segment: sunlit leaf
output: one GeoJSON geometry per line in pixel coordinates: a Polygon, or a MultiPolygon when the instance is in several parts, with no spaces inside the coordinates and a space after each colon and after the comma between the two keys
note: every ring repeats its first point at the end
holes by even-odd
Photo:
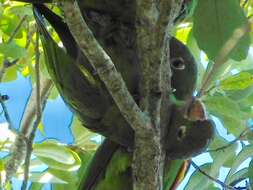
{"type": "Polygon", "coordinates": [[[85,149],[87,151],[91,150],[95,150],[97,148],[97,144],[91,141],[91,138],[95,136],[95,134],[90,132],[90,131],[86,129],[76,117],[74,117],[72,125],[72,132],[75,140],[75,144],[83,149],[85,149]]]}
{"type": "Polygon", "coordinates": [[[9,42],[11,43],[6,44],[8,43],[0,43],[0,54],[4,55],[6,58],[10,58],[15,59],[20,58],[26,55],[26,49],[17,45],[15,42],[9,42]]]}
{"type": "Polygon", "coordinates": [[[75,184],[77,181],[78,180],[77,173],[73,172],[62,172],[62,170],[60,170],[49,168],[48,171],[50,173],[56,177],[68,183],[69,184],[75,184]]]}
{"type": "Polygon", "coordinates": [[[220,82],[219,88],[221,88],[223,90],[241,90],[253,85],[253,74],[246,72],[241,72],[237,74],[225,79],[220,82]]]}
{"type": "MultiPolygon", "coordinates": [[[[33,15],[33,13],[31,7],[32,6],[28,6],[26,5],[25,7],[23,3],[17,3],[16,1],[16,5],[13,5],[7,9],[6,8],[6,13],[12,14],[11,13],[16,15],[20,17],[20,18],[26,15],[30,17],[34,16],[33,15]]],[[[31,17],[30,20],[32,19],[31,17]]]]}
{"type": "Polygon", "coordinates": [[[240,110],[240,106],[234,101],[224,96],[219,95],[215,95],[213,96],[208,96],[203,99],[204,102],[207,108],[208,112],[219,117],[220,115],[224,115],[224,116],[233,118],[239,120],[249,119],[249,115],[246,114],[240,110]]]}
{"type": "Polygon", "coordinates": [[[30,73],[29,68],[27,65],[21,72],[24,77],[27,77],[29,74],[30,73]]]}
{"type": "MultiPolygon", "coordinates": [[[[62,183],[66,184],[67,182],[64,181],[59,178],[56,177],[52,174],[46,170],[47,171],[41,172],[31,172],[31,175],[29,179],[31,182],[46,183],[62,183]]],[[[23,179],[21,178],[24,176],[20,175],[19,179],[23,179]]]]}
{"type": "Polygon", "coordinates": [[[181,41],[181,42],[186,43],[190,32],[191,32],[192,26],[181,26],[183,27],[179,27],[176,32],[176,36],[175,37],[181,41]]]}
{"type": "MultiPolygon", "coordinates": [[[[5,14],[7,13],[3,14],[0,20],[0,28],[2,31],[3,32],[9,36],[11,36],[13,32],[14,32],[20,21],[20,20],[16,15],[12,14],[5,14]]],[[[17,34],[14,36],[17,38],[21,38],[22,36],[22,32],[20,29],[17,34]]]]}
{"type": "Polygon", "coordinates": [[[81,162],[80,159],[76,153],[70,149],[65,146],[56,143],[51,141],[46,141],[42,143],[34,145],[34,150],[33,152],[39,159],[50,167],[56,169],[68,171],[73,171],[77,170],[80,166],[81,162]]]}
{"type": "Polygon", "coordinates": [[[42,135],[46,136],[44,129],[44,127],[41,121],[38,126],[39,131],[43,134],[42,135]]]}
{"type": "Polygon", "coordinates": [[[0,162],[0,172],[4,170],[5,168],[4,164],[4,160],[1,159],[0,162]]]}
{"type": "Polygon", "coordinates": [[[8,82],[16,80],[18,75],[17,74],[17,66],[15,65],[10,67],[9,67],[4,74],[3,79],[2,81],[4,82],[8,82]]]}

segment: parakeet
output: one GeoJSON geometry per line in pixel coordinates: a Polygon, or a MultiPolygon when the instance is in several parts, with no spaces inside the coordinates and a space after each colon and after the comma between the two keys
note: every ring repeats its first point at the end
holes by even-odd
{"type": "MultiPolygon", "coordinates": [[[[125,168],[119,168],[120,173],[120,176],[126,177],[125,183],[130,180],[131,185],[131,177],[129,180],[131,161],[131,149],[133,145],[134,132],[123,117],[104,86],[103,82],[99,79],[94,70],[80,50],[77,45],[67,26],[60,17],[55,14],[44,5],[36,4],[34,14],[41,33],[42,41],[48,64],[47,67],[51,76],[64,100],[87,128],[103,135],[108,138],[101,146],[94,158],[90,166],[88,178],[85,181],[83,189],[87,190],[92,189],[101,189],[104,180],[114,178],[118,173],[111,174],[107,169],[113,166],[118,154],[122,154],[122,158],[129,157],[124,160],[125,168]],[[66,50],[66,52],[59,48],[47,32],[42,19],[41,14],[49,21],[61,39],[66,50]]],[[[111,16],[105,16],[99,12],[86,10],[85,15],[87,22],[98,40],[105,50],[111,57],[117,69],[122,75],[130,92],[138,103],[139,96],[138,87],[138,82],[140,78],[140,70],[135,43],[135,28],[133,23],[125,23],[116,19],[111,16]]],[[[200,153],[207,145],[213,135],[213,124],[210,120],[196,121],[192,121],[187,119],[177,106],[174,106],[170,123],[166,143],[166,165],[170,164],[172,159],[180,159],[187,158],[200,153]]],[[[172,86],[175,90],[174,94],[176,99],[184,101],[191,99],[195,86],[197,73],[196,64],[189,50],[180,42],[172,37],[170,44],[171,63],[172,73],[172,86]]]]}
{"type": "MultiPolygon", "coordinates": [[[[102,83],[94,73],[92,66],[85,66],[89,64],[77,46],[65,23],[62,22],[60,18],[43,5],[35,5],[40,12],[45,16],[55,29],[66,48],[68,54],[75,60],[70,64],[54,63],[54,66],[48,66],[49,72],[54,79],[58,89],[65,101],[74,111],[78,115],[79,119],[83,122],[84,126],[107,137],[120,144],[127,147],[133,147],[133,140],[134,132],[125,120],[102,83]],[[80,69],[85,71],[81,73],[80,69]]],[[[196,64],[189,50],[180,42],[173,37],[170,44],[171,53],[172,71],[172,87],[175,88],[175,97],[184,101],[190,97],[195,87],[196,77],[196,64]],[[179,82],[179,80],[184,80],[182,86],[179,82]],[[189,79],[185,80],[185,76],[190,76],[189,79]]],[[[118,71],[122,73],[122,76],[126,83],[132,95],[138,95],[138,80],[140,74],[136,52],[134,45],[128,44],[119,45],[114,42],[104,47],[107,52],[112,58],[118,71]],[[121,51],[118,50],[118,46],[122,46],[121,51]],[[129,50],[124,51],[124,50],[129,48],[129,50]],[[114,44],[116,47],[112,48],[114,44]]],[[[38,22],[43,28],[43,23],[41,23],[39,17],[36,18],[38,22]]],[[[102,44],[106,45],[106,42],[102,41],[104,39],[99,39],[102,44]]],[[[121,38],[117,37],[123,41],[126,38],[121,38]]],[[[198,136],[192,138],[198,139],[198,136]]],[[[113,36],[111,40],[115,40],[113,36]]]]}

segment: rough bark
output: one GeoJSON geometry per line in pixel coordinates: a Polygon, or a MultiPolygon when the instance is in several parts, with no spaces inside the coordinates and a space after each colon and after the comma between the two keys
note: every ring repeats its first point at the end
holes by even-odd
{"type": "Polygon", "coordinates": [[[134,190],[146,189],[149,190],[159,190],[163,188],[163,173],[165,154],[165,150],[163,146],[163,134],[166,134],[165,130],[167,127],[170,116],[169,112],[161,118],[161,111],[168,111],[169,107],[169,99],[168,97],[171,93],[171,70],[168,63],[170,59],[169,50],[169,32],[173,26],[174,17],[177,15],[180,9],[182,1],[154,1],[150,0],[146,1],[142,0],[136,0],[136,18],[137,40],[137,44],[140,62],[142,66],[141,94],[142,94],[141,105],[142,110],[148,113],[149,117],[151,118],[152,126],[147,126],[150,128],[139,128],[135,132],[135,147],[133,157],[133,162],[132,166],[133,170],[134,190]],[[164,106],[161,110],[161,105],[162,101],[164,106]],[[165,123],[161,123],[162,120],[165,123]]]}

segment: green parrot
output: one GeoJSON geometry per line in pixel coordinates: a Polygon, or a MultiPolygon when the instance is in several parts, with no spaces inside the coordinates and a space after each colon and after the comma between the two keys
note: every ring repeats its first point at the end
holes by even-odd
{"type": "MultiPolygon", "coordinates": [[[[123,117],[104,86],[81,52],[68,29],[66,24],[62,22],[61,18],[53,13],[53,12],[43,5],[35,5],[36,9],[35,14],[37,22],[43,32],[45,40],[48,42],[53,41],[45,29],[44,24],[41,20],[39,13],[43,14],[55,29],[66,48],[67,53],[72,59],[71,63],[64,63],[59,56],[59,63],[54,60],[51,61],[53,65],[47,65],[48,70],[64,100],[83,123],[85,127],[103,135],[123,146],[133,148],[133,142],[134,132],[123,117]]],[[[177,99],[187,101],[192,95],[195,86],[197,71],[195,61],[188,49],[180,42],[173,37],[170,42],[172,69],[173,74],[172,79],[172,86],[175,90],[175,95],[177,99]],[[184,79],[184,86],[178,82],[184,79]],[[190,76],[189,79],[185,80],[185,76],[190,76]]],[[[138,80],[140,77],[140,70],[136,52],[135,45],[124,43],[120,44],[113,42],[115,38],[124,42],[125,37],[119,38],[121,32],[126,32],[121,30],[116,34],[111,35],[112,40],[107,39],[103,40],[98,34],[98,40],[103,44],[106,51],[112,58],[118,71],[121,73],[131,94],[135,97],[138,104],[138,80]],[[107,45],[107,40],[110,40],[107,45]]],[[[188,128],[197,132],[192,134],[194,140],[200,139],[204,142],[198,143],[204,145],[209,138],[205,141],[198,135],[205,137],[205,132],[202,132],[201,122],[191,121],[191,125],[197,127],[198,131],[194,127],[188,128]]],[[[186,150],[191,150],[191,144],[184,144],[186,150]]],[[[204,131],[206,130],[206,138],[211,130],[207,130],[203,127],[204,131]]],[[[179,137],[174,140],[180,144],[181,140],[179,137]]],[[[129,36],[134,32],[128,31],[129,36]]],[[[186,133],[191,132],[186,129],[186,133]]],[[[48,50],[52,52],[56,50],[48,50]]],[[[95,32],[95,34],[101,32],[95,32]]],[[[49,56],[47,59],[51,59],[49,56]]],[[[181,151],[179,148],[177,151],[181,151]]],[[[103,34],[102,36],[106,38],[103,34]]],[[[176,116],[176,111],[174,111],[176,116]]]]}
{"type": "MultiPolygon", "coordinates": [[[[124,178],[122,182],[129,182],[125,187],[131,188],[131,152],[133,145],[134,132],[125,120],[110,96],[103,83],[78,47],[66,24],[62,20],[62,19],[42,4],[35,4],[34,14],[41,33],[41,37],[47,61],[47,67],[50,74],[64,100],[87,128],[103,135],[107,138],[103,143],[95,155],[88,170],[88,176],[85,180],[82,188],[86,190],[93,189],[102,189],[106,190],[106,181],[113,179],[117,176],[124,178]],[[66,51],[58,47],[47,31],[41,15],[43,15],[51,24],[61,39],[66,51]],[[123,163],[122,168],[112,169],[116,162],[123,163]]],[[[100,23],[102,18],[100,13],[86,10],[85,18],[97,39],[112,59],[117,69],[122,75],[130,92],[138,103],[139,97],[138,86],[138,82],[140,78],[140,70],[135,43],[135,28],[133,23],[123,23],[117,20],[113,20],[106,18],[104,22],[100,23]]],[[[170,167],[175,161],[183,163],[183,160],[177,160],[171,161],[171,159],[184,159],[200,153],[207,145],[213,135],[213,122],[209,120],[199,121],[194,121],[188,120],[177,106],[174,106],[168,132],[168,138],[166,141],[166,160],[165,173],[171,173],[170,167]]],[[[192,98],[192,94],[195,88],[197,72],[195,61],[188,49],[180,42],[173,37],[170,42],[171,66],[173,74],[172,79],[172,86],[175,90],[174,95],[178,100],[187,101],[192,98]]],[[[115,182],[115,188],[121,183],[119,178],[119,183],[115,182]]],[[[111,189],[113,189],[114,184],[110,184],[111,189]]],[[[167,185],[169,180],[165,177],[167,185]]]]}

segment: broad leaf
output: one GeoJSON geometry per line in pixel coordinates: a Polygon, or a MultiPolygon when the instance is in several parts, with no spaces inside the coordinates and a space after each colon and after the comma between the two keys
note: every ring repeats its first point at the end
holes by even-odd
{"type": "Polygon", "coordinates": [[[0,56],[1,54],[8,58],[10,58],[15,59],[20,58],[26,55],[26,49],[17,45],[15,42],[9,42],[11,43],[6,44],[8,43],[1,43],[0,46],[0,56]]]}
{"type": "Polygon", "coordinates": [[[77,170],[80,166],[81,162],[80,159],[76,153],[70,149],[65,146],[56,143],[51,141],[46,141],[40,144],[35,144],[33,153],[43,162],[51,168],[52,168],[65,171],[73,171],[77,170]]]}
{"type": "Polygon", "coordinates": [[[246,177],[247,179],[249,175],[248,174],[249,171],[253,171],[251,170],[248,169],[248,168],[244,168],[238,171],[232,175],[230,177],[227,182],[229,184],[232,186],[236,185],[236,184],[241,182],[241,181],[246,179],[246,177]]]}
{"type": "Polygon", "coordinates": [[[232,166],[226,178],[225,182],[226,184],[229,180],[230,181],[231,176],[232,176],[240,165],[247,159],[253,156],[253,145],[248,145],[244,147],[240,152],[234,161],[232,166]]]}
{"type": "MultiPolygon", "coordinates": [[[[248,25],[247,17],[245,15],[240,5],[238,0],[199,0],[193,17],[194,21],[193,29],[194,35],[200,48],[203,49],[210,59],[213,60],[217,57],[225,43],[232,37],[236,29],[239,29],[248,25]]],[[[245,59],[248,53],[250,42],[250,38],[248,32],[245,36],[240,39],[235,47],[230,54],[229,57],[235,60],[240,60],[245,59]]]]}
{"type": "MultiPolygon", "coordinates": [[[[186,185],[184,189],[185,190],[194,190],[204,187],[209,184],[208,182],[208,178],[198,171],[196,169],[193,174],[192,174],[190,179],[186,185]]],[[[199,167],[201,170],[207,173],[209,173],[212,165],[211,163],[206,163],[208,164],[205,164],[199,167]]],[[[216,177],[218,176],[214,176],[212,177],[216,177]]]]}
{"type": "Polygon", "coordinates": [[[253,74],[252,74],[248,72],[241,72],[237,74],[225,79],[220,82],[219,88],[221,88],[223,90],[242,90],[248,87],[253,85],[253,74]]]}

